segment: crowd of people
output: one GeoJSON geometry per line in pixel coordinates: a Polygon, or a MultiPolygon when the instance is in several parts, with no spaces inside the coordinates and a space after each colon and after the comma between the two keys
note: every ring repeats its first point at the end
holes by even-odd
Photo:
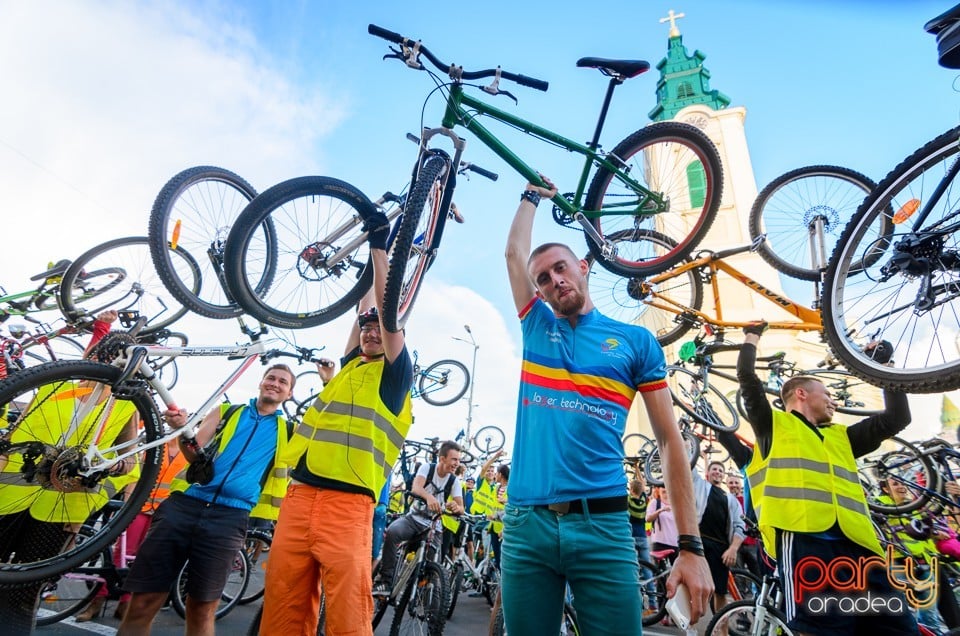
{"type": "MultiPolygon", "coordinates": [[[[266,579],[261,634],[315,634],[323,587],[327,634],[370,634],[375,597],[390,593],[400,543],[420,533],[439,512],[484,514],[501,577],[502,605],[508,633],[559,634],[564,600],[569,589],[583,634],[640,634],[643,610],[641,596],[622,593],[640,581],[638,559],[649,562],[651,551],[671,550],[672,568],[666,586],[669,597],[685,586],[691,623],[726,605],[728,569],[738,562],[761,575],[764,551],[773,558],[786,595],[790,628],[802,634],[916,633],[918,620],[912,611],[874,615],[812,612],[794,592],[797,564],[814,557],[828,563],[886,555],[871,522],[855,461],[910,424],[905,394],[885,391],[885,411],[848,427],[831,424],[836,405],[821,382],[794,377],[783,386],[784,411],[772,409],[753,367],[764,323],[746,328],[737,371],[755,444],[749,446],[732,436],[721,437],[742,474],[717,462],[691,472],[667,385],[664,352],[648,329],[615,321],[598,312],[589,295],[586,264],[566,245],[551,242],[532,249],[533,222],[540,200],[558,195],[551,180],[544,178],[525,187],[509,232],[506,249],[507,274],[522,333],[522,363],[514,448],[509,466],[491,455],[475,477],[462,473],[459,446],[449,441],[440,446],[436,462],[421,465],[408,489],[417,498],[410,511],[386,526],[386,511],[403,510],[388,479],[413,420],[410,393],[414,374],[403,331],[389,332],[380,320],[387,269],[388,219],[379,213],[366,221],[375,284],[362,302],[339,363],[326,359],[318,366],[325,388],[297,426],[288,425],[279,407],[294,389],[295,375],[286,365],[273,365],[262,377],[258,395],[246,403],[218,408],[204,417],[195,441],[168,448],[161,483],[139,521],[137,558],[124,586],[132,594],[125,604],[119,634],[147,634],[178,572],[188,561],[187,634],[214,634],[214,615],[234,555],[241,546],[250,516],[277,522],[266,579]],[[663,461],[665,486],[648,489],[638,466],[627,484],[621,439],[634,398],[647,412],[663,461]],[[746,523],[757,525],[762,540],[747,535],[746,523]]],[[[960,547],[948,523],[932,535],[905,542],[908,556],[928,559],[960,547]]],[[[903,594],[877,569],[864,590],[892,597],[903,594]]],[[[945,606],[923,622],[954,627],[958,613],[945,606]]],[[[456,520],[444,524],[444,550],[462,541],[456,520]]],[[[21,550],[27,535],[1,534],[8,554],[21,550]]],[[[185,426],[187,412],[168,409],[163,418],[174,428],[185,426]]],[[[29,509],[4,511],[0,525],[31,516],[29,509]]],[[[115,434],[122,437],[134,425],[118,413],[115,434]]],[[[888,484],[889,498],[910,496],[894,481],[888,484]]],[[[67,525],[38,523],[56,534],[60,541],[67,525]]],[[[462,536],[463,548],[473,556],[475,536],[462,536]]],[[[76,523],[92,511],[84,509],[65,521],[76,523]]],[[[34,607],[17,597],[24,616],[34,607]]]]}

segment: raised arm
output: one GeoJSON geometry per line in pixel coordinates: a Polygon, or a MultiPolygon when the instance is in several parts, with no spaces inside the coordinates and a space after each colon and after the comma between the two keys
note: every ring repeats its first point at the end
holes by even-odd
{"type": "MultiPolygon", "coordinates": [[[[383,325],[383,306],[388,266],[388,260],[386,250],[390,227],[387,217],[380,211],[368,217],[363,228],[367,231],[374,276],[372,289],[361,301],[360,312],[364,311],[372,306],[376,306],[380,317],[380,334],[386,360],[390,362],[394,361],[403,349],[405,342],[405,337],[402,329],[396,332],[388,332],[383,325]],[[366,307],[362,306],[366,302],[366,307]]],[[[355,344],[359,344],[359,327],[355,326],[357,339],[355,344]]],[[[353,333],[351,333],[351,343],[353,339],[353,333]]]]}
{"type": "MultiPolygon", "coordinates": [[[[520,312],[536,294],[536,289],[528,273],[527,264],[531,250],[533,224],[537,206],[527,198],[522,198],[510,227],[505,254],[509,279],[516,309],[520,312]]],[[[527,183],[525,190],[533,192],[540,197],[548,199],[556,195],[558,189],[550,180],[540,175],[548,187],[542,187],[527,183]]]]}

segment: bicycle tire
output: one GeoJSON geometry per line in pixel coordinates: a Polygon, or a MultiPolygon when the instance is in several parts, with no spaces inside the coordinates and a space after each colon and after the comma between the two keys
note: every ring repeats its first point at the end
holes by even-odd
{"type": "MultiPolygon", "coordinates": [[[[249,580],[249,564],[246,553],[242,547],[233,558],[233,564],[215,614],[215,619],[219,620],[231,612],[238,604],[243,595],[249,580]]],[[[178,615],[182,618],[186,619],[186,590],[189,562],[188,560],[181,569],[172,587],[171,604],[178,615]]]]}
{"type": "MultiPolygon", "coordinates": [[[[664,482],[659,447],[655,447],[650,453],[644,466],[644,475],[649,485],[654,486],[664,486],[664,482]]],[[[687,452],[689,465],[692,471],[696,465],[700,456],[700,439],[689,430],[683,429],[681,435],[687,452]]]]}
{"type": "MultiPolygon", "coordinates": [[[[6,465],[22,465],[24,452],[29,455],[35,452],[28,448],[32,441],[48,438],[50,433],[38,438],[30,429],[29,416],[34,413],[45,418],[43,430],[67,430],[62,422],[54,422],[58,414],[38,413],[37,409],[58,389],[70,389],[67,383],[85,381],[91,382],[84,388],[95,392],[100,384],[112,386],[124,371],[118,367],[87,361],[60,361],[21,371],[0,382],[0,412],[12,411],[9,405],[16,405],[17,415],[14,422],[8,412],[8,426],[0,437],[0,446],[6,447],[2,452],[6,465]],[[39,403],[33,402],[39,391],[44,396],[39,403]]],[[[94,528],[92,536],[86,541],[64,546],[60,553],[28,562],[11,561],[7,555],[0,557],[0,585],[18,585],[56,576],[82,564],[115,539],[130,523],[157,482],[160,466],[162,445],[140,452],[140,473],[134,487],[124,499],[119,509],[94,528]]],[[[139,439],[146,443],[159,439],[162,428],[159,414],[151,398],[145,393],[136,392],[123,400],[133,402],[143,430],[139,439]]],[[[25,495],[8,489],[20,487],[10,484],[0,484],[0,501],[22,500],[25,495]]],[[[112,393],[99,411],[107,412],[119,399],[112,393]]],[[[51,467],[47,459],[36,463],[38,474],[51,467]]],[[[79,441],[72,437],[68,447],[77,449],[79,441]]],[[[69,464],[61,455],[58,460],[64,461],[63,470],[69,469],[69,464]]],[[[18,531],[12,526],[9,531],[18,531]]],[[[62,417],[71,416],[63,412],[62,417]]]]}
{"type": "Polygon", "coordinates": [[[262,531],[248,531],[244,545],[244,550],[247,557],[249,568],[248,582],[242,595],[238,601],[238,605],[246,605],[263,597],[265,586],[265,578],[272,540],[270,533],[262,531]]]}
{"type": "Polygon", "coordinates": [[[700,374],[680,366],[668,365],[666,369],[668,379],[687,378],[691,383],[688,387],[683,380],[678,379],[673,383],[677,388],[670,386],[672,402],[698,423],[717,431],[726,432],[735,432],[739,426],[739,415],[728,399],[713,384],[709,384],[704,392],[702,385],[702,378],[700,374]]]}
{"type": "Polygon", "coordinates": [[[443,359],[430,365],[420,373],[418,381],[418,395],[426,402],[434,406],[445,406],[453,404],[462,398],[466,392],[471,380],[470,374],[466,366],[457,360],[449,359],[443,359]]]}
{"type": "Polygon", "coordinates": [[[506,441],[504,431],[495,425],[489,425],[481,427],[473,437],[473,445],[481,455],[488,456],[500,450],[504,447],[506,441]]]}
{"type": "Polygon", "coordinates": [[[454,564],[449,577],[449,604],[446,615],[448,621],[453,616],[462,587],[464,576],[464,566],[458,562],[454,564]]]}
{"type": "Polygon", "coordinates": [[[390,636],[399,636],[404,623],[409,622],[405,619],[418,620],[421,616],[426,625],[426,630],[419,630],[421,634],[425,632],[431,636],[441,636],[446,622],[446,614],[449,603],[449,590],[442,570],[439,565],[431,561],[423,561],[417,577],[411,577],[397,604],[390,630],[390,636]],[[409,604],[415,589],[417,608],[410,608],[409,604]]]}
{"type": "Polygon", "coordinates": [[[642,458],[648,455],[656,446],[655,441],[648,437],[640,433],[633,433],[625,435],[622,439],[622,442],[625,458],[642,458]]]}
{"type": "Polygon", "coordinates": [[[754,601],[748,600],[731,602],[715,614],[707,625],[705,636],[731,636],[759,634],[766,636],[793,636],[793,632],[789,629],[785,615],[779,610],[769,607],[765,607],[766,615],[762,624],[758,626],[756,616],[757,605],[754,601]],[[735,624],[737,629],[731,629],[735,624]]]}
{"type": "MultiPolygon", "coordinates": [[[[700,310],[703,302],[703,284],[698,270],[693,269],[655,284],[648,282],[644,276],[618,274],[610,271],[602,265],[595,267],[597,260],[592,251],[585,258],[589,268],[588,282],[592,300],[604,315],[624,323],[642,325],[652,332],[662,347],[677,341],[694,326],[699,324],[700,320],[685,309],[700,310]]],[[[630,244],[630,254],[652,254],[657,251],[676,246],[676,242],[667,236],[653,230],[641,229],[630,229],[613,233],[606,238],[617,245],[630,244]]],[[[684,257],[681,262],[689,261],[689,257],[684,257]]]]}
{"type": "Polygon", "coordinates": [[[754,598],[759,592],[762,586],[762,580],[756,575],[746,569],[734,567],[729,569],[729,571],[733,578],[733,582],[737,589],[737,594],[741,597],[734,600],[749,600],[754,598]]]}
{"type": "Polygon", "coordinates": [[[877,186],[873,180],[856,171],[841,166],[815,165],[792,170],[771,181],[758,195],[750,211],[748,225],[751,240],[755,240],[763,234],[764,239],[759,245],[757,252],[770,266],[787,275],[801,280],[820,281],[823,272],[812,263],[809,229],[815,219],[823,220],[824,250],[822,255],[825,260],[832,252],[840,233],[852,217],[863,200],[877,186]]]}
{"type": "MultiPolygon", "coordinates": [[[[105,584],[102,580],[94,580],[90,578],[79,578],[89,576],[88,572],[109,567],[112,562],[109,547],[105,547],[79,567],[65,573],[57,579],[53,590],[44,590],[41,594],[36,619],[36,626],[41,627],[56,624],[82,611],[94,599],[105,584]],[[80,576],[74,578],[70,575],[75,573],[80,576]]],[[[77,534],[78,538],[85,534],[89,536],[92,531],[88,526],[82,526],[77,534]]]]}
{"type": "MultiPolygon", "coordinates": [[[[90,272],[82,271],[72,280],[69,294],[78,304],[97,297],[105,293],[122,283],[127,274],[122,268],[114,267],[104,267],[90,272]]],[[[45,297],[42,309],[50,309],[52,304],[57,302],[57,298],[63,295],[62,284],[63,277],[54,297],[45,297]]]]}
{"type": "Polygon", "coordinates": [[[360,224],[377,211],[373,203],[355,187],[341,180],[318,176],[307,176],[288,180],[273,186],[256,197],[239,216],[228,237],[224,255],[227,288],[234,299],[248,314],[273,327],[295,329],[313,327],[330,321],[352,309],[372,285],[373,275],[369,252],[360,224]],[[258,292],[257,285],[269,255],[254,241],[257,231],[269,217],[276,231],[276,272],[268,289],[258,292]],[[349,246],[349,250],[335,264],[329,261],[349,246]]]}
{"type": "MultiPolygon", "coordinates": [[[[199,315],[215,319],[238,318],[244,312],[230,296],[225,287],[223,252],[228,233],[243,210],[258,195],[254,187],[233,172],[215,166],[197,166],[179,172],[166,183],[156,197],[150,215],[148,233],[152,258],[160,278],[171,295],[191,311],[199,315]],[[201,283],[199,291],[194,289],[189,276],[185,279],[179,270],[183,262],[171,258],[171,245],[184,248],[201,267],[201,283]]],[[[269,216],[261,225],[255,239],[264,246],[266,255],[256,286],[257,293],[264,291],[273,279],[276,263],[276,233],[269,216]]]]}
{"type": "MultiPolygon", "coordinates": [[[[84,316],[93,316],[106,309],[138,311],[140,316],[147,318],[147,324],[140,330],[140,335],[147,335],[169,326],[186,314],[187,309],[170,294],[156,272],[149,249],[149,239],[145,237],[126,237],[105,242],[90,249],[75,260],[63,275],[58,298],[62,312],[69,322],[75,321],[84,316]],[[124,277],[121,283],[94,297],[88,302],[73,295],[74,283],[91,265],[110,265],[123,271],[124,277]]],[[[186,251],[179,248],[172,252],[180,258],[183,272],[191,272],[195,277],[194,288],[199,290],[201,273],[199,267],[186,251]]]]}
{"type": "Polygon", "coordinates": [[[900,515],[912,512],[925,506],[931,497],[929,488],[935,488],[939,478],[928,458],[914,445],[898,437],[892,437],[888,440],[894,444],[895,448],[886,447],[857,459],[858,473],[868,507],[871,511],[884,515],[900,515]],[[879,499],[885,494],[881,488],[881,480],[885,477],[894,477],[903,483],[912,494],[912,499],[897,503],[886,503],[886,497],[879,499]]]}
{"type": "Polygon", "coordinates": [[[714,145],[705,134],[693,126],[676,122],[658,122],[638,130],[617,145],[607,158],[623,172],[629,171],[630,177],[640,182],[651,191],[662,193],[668,201],[663,211],[641,213],[638,195],[608,169],[601,167],[593,177],[585,201],[585,212],[601,214],[589,221],[604,239],[622,230],[644,229],[657,231],[673,240],[677,245],[659,255],[615,254],[609,259],[588,235],[586,244],[600,264],[611,271],[623,275],[650,275],[662,272],[683,261],[704,238],[715,219],[721,199],[723,178],[719,155],[714,145]],[[670,201],[688,211],[669,209],[670,201]],[[695,168],[688,171],[697,161],[703,172],[695,168]],[[611,214],[603,214],[603,210],[616,210],[611,214]]]}
{"type": "Polygon", "coordinates": [[[959,274],[948,264],[960,248],[960,231],[941,224],[956,223],[959,189],[950,177],[960,151],[960,126],[927,143],[892,170],[869,195],[844,230],[831,257],[820,298],[825,336],[833,352],[846,369],[867,381],[889,389],[918,393],[942,392],[960,387],[960,305],[955,301],[959,274]],[[862,351],[863,345],[872,340],[886,340],[894,346],[893,366],[887,366],[862,351]],[[883,223],[894,216],[894,233],[882,234],[883,223]],[[933,198],[933,189],[942,185],[945,189],[939,199],[933,198]]]}
{"type": "Polygon", "coordinates": [[[403,328],[410,316],[427,271],[436,255],[436,242],[441,234],[446,217],[446,210],[441,210],[442,202],[448,193],[444,192],[444,179],[449,170],[448,160],[438,155],[430,155],[424,159],[404,204],[403,212],[390,254],[383,308],[383,325],[389,332],[398,332],[403,328]]]}
{"type": "Polygon", "coordinates": [[[641,572],[649,572],[652,576],[648,579],[641,579],[639,586],[643,604],[641,622],[644,627],[654,625],[660,622],[666,614],[666,573],[661,571],[658,566],[644,560],[639,560],[638,565],[641,572]],[[652,583],[653,590],[648,589],[652,583]]]}

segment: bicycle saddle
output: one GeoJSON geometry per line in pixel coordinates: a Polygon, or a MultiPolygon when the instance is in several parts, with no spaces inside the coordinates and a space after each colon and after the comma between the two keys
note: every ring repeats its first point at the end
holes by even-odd
{"type": "Polygon", "coordinates": [[[62,275],[68,268],[72,261],[65,259],[59,261],[46,271],[42,273],[35,275],[30,278],[31,281],[39,281],[54,276],[62,275]]]}
{"type": "Polygon", "coordinates": [[[939,57],[939,64],[945,68],[960,69],[960,5],[957,5],[926,23],[924,28],[928,33],[936,35],[939,57]]]}
{"type": "Polygon", "coordinates": [[[616,60],[592,57],[586,57],[578,60],[575,66],[583,68],[598,68],[604,75],[613,76],[617,76],[623,79],[631,78],[639,75],[649,70],[650,66],[649,62],[641,60],[616,60]]]}

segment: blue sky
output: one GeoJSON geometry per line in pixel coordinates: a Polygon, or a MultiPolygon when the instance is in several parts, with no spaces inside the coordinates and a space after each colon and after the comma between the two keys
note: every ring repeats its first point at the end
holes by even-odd
{"type": "MultiPolygon", "coordinates": [[[[670,8],[687,16],[677,22],[687,49],[704,51],[713,86],[747,109],[746,132],[758,189],[783,172],[809,164],[840,164],[878,179],[924,142],[957,123],[960,106],[956,73],[937,67],[935,39],[922,31],[924,22],[950,7],[945,2],[652,1],[487,3],[391,2],[20,2],[0,0],[0,62],[7,88],[0,109],[0,207],[7,228],[17,232],[0,255],[0,284],[17,290],[49,260],[72,257],[99,242],[120,236],[145,234],[148,210],[165,180],[191,165],[214,164],[233,170],[262,190],[282,179],[322,173],[350,181],[372,197],[404,188],[416,148],[403,135],[439,122],[440,99],[423,102],[433,85],[426,75],[382,59],[387,43],[366,34],[370,22],[424,41],[440,58],[475,69],[496,66],[550,81],[548,93],[504,84],[520,101],[497,98],[495,104],[582,142],[592,133],[606,81],[594,70],[574,68],[580,56],[645,59],[655,65],[666,52],[668,26],[659,22],[670,8]]],[[[520,340],[502,262],[504,236],[524,182],[476,141],[468,142],[465,158],[501,174],[498,182],[462,179],[455,198],[468,221],[450,230],[410,326],[410,339],[427,361],[449,356],[470,362],[470,347],[450,340],[469,322],[479,344],[474,423],[512,427],[520,340]]],[[[618,88],[602,140],[607,149],[648,121],[658,73],[654,70],[618,88]]],[[[563,186],[573,183],[580,165],[574,156],[506,133],[504,137],[532,164],[563,186]]],[[[443,409],[419,408],[415,434],[454,435],[465,419],[466,403],[443,409]]],[[[242,339],[229,325],[193,317],[185,326],[198,345],[242,339]]],[[[583,251],[583,236],[555,225],[543,205],[534,240],[564,240],[583,251]]],[[[296,336],[302,343],[324,343],[337,352],[345,321],[296,336]]],[[[196,380],[181,389],[190,396],[204,386],[196,380]]],[[[939,415],[924,407],[923,420],[939,415]]]]}

